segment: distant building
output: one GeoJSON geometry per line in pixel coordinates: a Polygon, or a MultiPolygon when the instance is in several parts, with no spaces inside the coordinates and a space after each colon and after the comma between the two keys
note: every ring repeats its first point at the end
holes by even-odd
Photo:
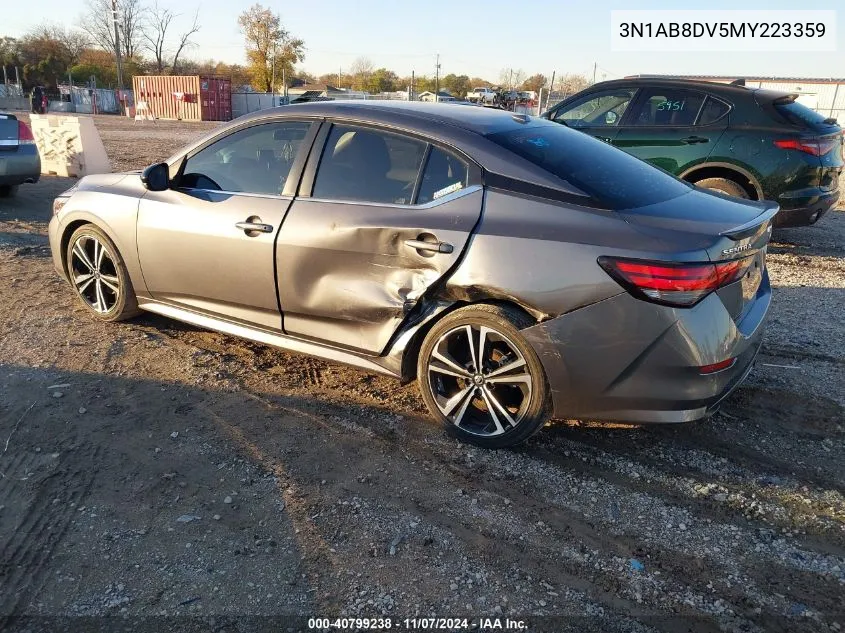
{"type": "Polygon", "coordinates": [[[452,94],[444,90],[440,90],[437,94],[436,100],[434,91],[426,91],[419,93],[418,98],[421,101],[432,102],[439,101],[437,102],[455,101],[457,100],[452,94]]]}
{"type": "Polygon", "coordinates": [[[321,97],[340,98],[344,98],[345,91],[328,84],[301,84],[303,85],[292,86],[286,89],[291,101],[295,99],[303,97],[308,98],[321,97]]]}

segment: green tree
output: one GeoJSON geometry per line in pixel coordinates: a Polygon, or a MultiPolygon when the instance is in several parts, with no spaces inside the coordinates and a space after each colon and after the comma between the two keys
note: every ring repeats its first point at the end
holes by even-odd
{"type": "Polygon", "coordinates": [[[282,76],[283,68],[289,77],[293,75],[294,65],[304,59],[304,40],[295,37],[283,27],[279,15],[257,3],[239,15],[238,22],[246,41],[246,50],[252,84],[256,89],[268,92],[273,91],[273,75],[274,67],[277,83],[282,76]]]}
{"type": "Polygon", "coordinates": [[[469,77],[465,75],[448,74],[441,79],[441,87],[449,92],[454,96],[462,99],[466,97],[467,92],[472,88],[469,77]]]}
{"type": "Polygon", "coordinates": [[[538,73],[529,77],[523,82],[519,88],[521,90],[539,92],[541,88],[545,87],[547,83],[547,78],[542,74],[538,73]]]}
{"type": "Polygon", "coordinates": [[[397,89],[398,76],[392,71],[385,68],[379,68],[372,73],[368,79],[367,90],[372,94],[377,94],[383,92],[391,92],[397,89]]]}

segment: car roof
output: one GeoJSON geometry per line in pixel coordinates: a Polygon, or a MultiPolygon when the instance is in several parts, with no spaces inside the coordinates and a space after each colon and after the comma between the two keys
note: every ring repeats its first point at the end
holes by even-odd
{"type": "Polygon", "coordinates": [[[352,119],[391,125],[399,125],[410,128],[425,127],[432,123],[449,125],[482,135],[519,128],[524,125],[526,115],[516,115],[512,112],[479,106],[469,107],[456,107],[448,102],[437,103],[398,101],[344,100],[295,104],[262,110],[240,118],[240,120],[271,118],[281,115],[292,116],[296,115],[352,119]]]}
{"type": "MultiPolygon", "coordinates": [[[[740,85],[736,85],[704,80],[680,79],[652,77],[632,77],[620,79],[611,80],[594,84],[589,88],[610,88],[628,86],[682,87],[703,89],[713,93],[729,95],[746,96],[760,90],[759,88],[740,85]]],[[[789,94],[787,91],[779,94],[789,94]]]]}

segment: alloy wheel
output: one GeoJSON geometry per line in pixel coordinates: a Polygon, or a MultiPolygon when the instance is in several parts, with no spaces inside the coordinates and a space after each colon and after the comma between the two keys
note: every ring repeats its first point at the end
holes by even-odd
{"type": "Polygon", "coordinates": [[[428,363],[428,380],[433,398],[443,416],[462,430],[477,436],[490,437],[502,435],[516,427],[525,416],[531,402],[533,379],[527,362],[517,345],[506,336],[492,328],[481,325],[462,325],[448,331],[439,338],[433,348],[428,363]]]}
{"type": "Polygon", "coordinates": [[[102,242],[92,235],[80,235],[74,243],[71,252],[71,260],[69,268],[71,280],[78,294],[89,307],[100,314],[105,314],[112,310],[119,300],[121,291],[119,278],[116,265],[113,256],[102,242]]]}

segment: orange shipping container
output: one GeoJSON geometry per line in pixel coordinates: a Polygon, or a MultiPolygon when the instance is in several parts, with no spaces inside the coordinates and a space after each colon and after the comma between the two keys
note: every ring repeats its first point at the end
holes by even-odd
{"type": "Polygon", "coordinates": [[[231,82],[229,78],[210,76],[135,76],[133,80],[134,98],[136,104],[141,101],[146,102],[150,112],[157,118],[193,121],[231,121],[231,82]]]}

